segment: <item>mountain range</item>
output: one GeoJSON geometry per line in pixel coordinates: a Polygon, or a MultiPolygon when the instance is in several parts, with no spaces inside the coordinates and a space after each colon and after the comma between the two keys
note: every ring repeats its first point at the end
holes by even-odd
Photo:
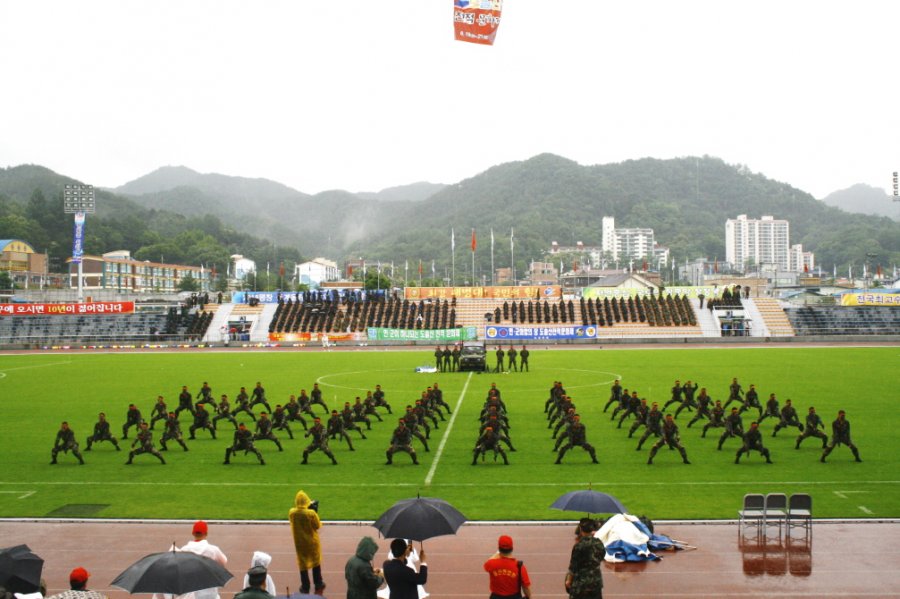
{"type": "MultiPolygon", "coordinates": [[[[862,191],[873,198],[878,190],[853,188],[830,195],[824,202],[799,189],[710,156],[662,160],[647,158],[612,164],[585,166],[553,154],[542,154],[527,160],[501,164],[454,184],[417,183],[373,192],[328,191],[311,195],[270,180],[198,173],[183,166],[164,167],[98,196],[98,218],[121,216],[136,207],[155,215],[170,214],[186,219],[217,218],[230,230],[259,238],[279,247],[295,248],[305,257],[323,256],[338,260],[360,257],[370,261],[434,261],[444,272],[454,260],[451,256],[451,231],[455,232],[455,268],[465,270],[471,266],[470,238],[474,229],[477,245],[476,261],[480,270],[490,266],[491,235],[494,239],[496,265],[510,264],[510,235],[514,229],[516,263],[519,271],[532,259],[542,259],[553,240],[562,245],[601,245],[601,218],[613,215],[618,227],[652,227],[659,244],[669,247],[678,262],[699,257],[724,260],[724,220],[746,213],[751,219],[769,215],[791,222],[790,241],[816,253],[817,262],[830,270],[831,265],[861,264],[867,254],[876,254],[886,266],[900,261],[900,222],[885,217],[851,213],[846,209],[867,207],[869,201],[855,200],[862,191]]],[[[37,186],[52,197],[68,178],[38,166],[0,168],[0,196],[24,202],[37,186]]],[[[0,238],[4,237],[0,211],[0,238]]]]}

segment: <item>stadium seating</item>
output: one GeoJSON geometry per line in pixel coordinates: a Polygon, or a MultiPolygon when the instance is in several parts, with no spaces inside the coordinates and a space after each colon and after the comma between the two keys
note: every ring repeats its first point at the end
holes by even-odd
{"type": "Polygon", "coordinates": [[[875,307],[871,306],[861,307],[839,306],[806,306],[785,309],[787,316],[797,335],[900,335],[900,309],[893,307],[875,307]]]}

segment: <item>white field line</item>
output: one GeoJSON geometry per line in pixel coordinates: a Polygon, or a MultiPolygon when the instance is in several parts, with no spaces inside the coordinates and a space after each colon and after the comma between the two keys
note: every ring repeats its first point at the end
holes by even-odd
{"type": "MultiPolygon", "coordinates": [[[[814,485],[818,486],[855,484],[890,485],[900,485],[900,480],[868,481],[755,481],[751,482],[741,481],[621,482],[600,482],[595,481],[527,482],[493,482],[491,486],[504,487],[586,487],[590,484],[594,486],[615,487],[708,486],[771,485],[814,485]]],[[[229,487],[250,487],[254,486],[295,488],[297,483],[289,482],[282,483],[258,481],[236,482],[165,482],[143,481],[27,481],[28,486],[151,486],[184,487],[222,486],[229,487]]],[[[379,487],[418,487],[418,483],[389,482],[383,483],[368,482],[366,486],[379,487]]],[[[359,482],[336,483],[320,482],[317,486],[338,488],[343,487],[359,488],[359,482]]],[[[483,482],[477,483],[437,483],[441,487],[452,487],[463,488],[484,486],[483,482]]],[[[0,485],[22,486],[23,481],[0,481],[0,485]]]]}
{"type": "Polygon", "coordinates": [[[461,406],[465,396],[468,387],[472,377],[473,372],[470,371],[463,388],[459,396],[452,415],[445,429],[431,465],[424,482],[426,486],[430,485],[450,434],[456,419],[460,412],[461,406]]]}
{"type": "Polygon", "coordinates": [[[39,368],[56,366],[60,365],[71,364],[71,361],[65,361],[63,362],[58,362],[28,366],[15,367],[11,368],[0,368],[0,372],[9,372],[27,369],[32,369],[39,368]]]}
{"type": "Polygon", "coordinates": [[[0,491],[0,493],[4,494],[8,494],[19,495],[17,498],[21,500],[33,495],[37,491],[0,491]]]}
{"type": "Polygon", "coordinates": [[[874,513],[866,507],[861,505],[857,507],[859,508],[859,509],[868,515],[873,515],[874,513]]]}

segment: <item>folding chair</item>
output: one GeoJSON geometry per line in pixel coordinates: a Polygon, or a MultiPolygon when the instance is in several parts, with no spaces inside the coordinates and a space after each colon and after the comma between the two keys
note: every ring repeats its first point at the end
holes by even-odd
{"type": "Polygon", "coordinates": [[[743,538],[745,530],[751,527],[756,527],[757,538],[759,537],[764,529],[765,525],[765,497],[761,494],[745,494],[743,501],[743,506],[739,512],[739,534],[743,538]]]}
{"type": "Polygon", "coordinates": [[[812,521],[811,517],[812,503],[811,496],[804,493],[799,493],[790,495],[787,513],[787,536],[790,537],[792,528],[803,528],[805,532],[805,538],[810,538],[812,521]]]}
{"type": "Polygon", "coordinates": [[[763,525],[765,530],[764,534],[768,537],[768,529],[771,527],[777,527],[778,531],[778,539],[781,540],[782,530],[782,525],[787,525],[787,496],[782,493],[770,493],[765,496],[763,525]]]}

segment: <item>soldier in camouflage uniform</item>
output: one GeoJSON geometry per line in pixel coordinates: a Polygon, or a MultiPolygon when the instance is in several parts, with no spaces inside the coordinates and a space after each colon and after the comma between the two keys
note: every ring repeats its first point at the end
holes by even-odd
{"type": "Polygon", "coordinates": [[[194,405],[193,404],[193,397],[186,385],[184,385],[179,395],[179,404],[175,411],[176,415],[179,415],[183,411],[193,412],[194,405]]]}
{"type": "Polygon", "coordinates": [[[190,439],[195,439],[195,432],[200,429],[208,430],[210,433],[213,439],[216,439],[216,432],[210,421],[209,414],[206,410],[204,403],[198,403],[193,413],[194,418],[193,423],[189,429],[190,433],[190,439]]]}
{"type": "Polygon", "coordinates": [[[560,435],[559,439],[560,443],[564,439],[568,439],[567,444],[562,447],[554,464],[561,464],[562,459],[568,450],[574,447],[579,446],[590,454],[593,463],[598,463],[595,449],[586,439],[586,427],[580,420],[580,415],[576,414],[574,423],[560,435]]]}
{"type": "Polygon", "coordinates": [[[819,415],[815,411],[815,407],[810,407],[807,415],[805,421],[806,426],[802,434],[798,436],[796,443],[795,449],[800,449],[801,442],[806,438],[812,436],[822,439],[822,448],[825,449],[828,442],[828,438],[826,434],[818,430],[820,428],[825,429],[825,426],[819,415]]]}
{"type": "Polygon", "coordinates": [[[721,450],[725,440],[734,437],[742,439],[744,431],[742,420],[737,407],[731,408],[731,412],[725,419],[725,430],[719,438],[717,450],[721,450]]]}
{"type": "Polygon", "coordinates": [[[483,457],[488,450],[493,450],[495,459],[498,453],[502,457],[505,465],[509,465],[507,456],[500,443],[499,435],[494,431],[492,427],[487,426],[478,440],[473,451],[473,458],[472,465],[476,465],[479,455],[483,457]]]}
{"type": "Polygon", "coordinates": [[[219,403],[216,407],[217,414],[213,417],[212,422],[213,429],[217,429],[217,422],[220,420],[225,420],[231,422],[233,425],[236,431],[238,427],[238,423],[231,413],[231,407],[227,395],[223,394],[220,399],[219,403]]]}
{"type": "Polygon", "coordinates": [[[603,581],[601,567],[606,554],[604,544],[593,535],[598,529],[597,523],[589,518],[585,518],[579,523],[578,532],[578,539],[572,549],[570,560],[564,583],[570,599],[597,599],[602,597],[603,581]]]}
{"type": "Polygon", "coordinates": [[[712,398],[708,395],[705,387],[701,389],[696,401],[697,413],[688,423],[687,428],[689,428],[695,423],[699,421],[703,418],[710,420],[712,420],[711,408],[712,398]]]}
{"type": "Polygon", "coordinates": [[[94,425],[93,434],[87,438],[86,448],[85,451],[91,451],[92,445],[95,442],[108,441],[114,445],[117,451],[121,451],[116,438],[111,435],[110,426],[106,418],[105,413],[101,412],[98,416],[98,422],[94,425]]]}
{"type": "Polygon", "coordinates": [[[163,396],[159,395],[156,403],[151,411],[152,415],[149,428],[153,431],[155,424],[155,422],[160,420],[165,421],[168,415],[167,405],[164,400],[163,396]]]}
{"type": "Polygon", "coordinates": [[[392,410],[390,405],[386,401],[384,392],[381,388],[380,384],[376,384],[375,390],[372,396],[377,407],[383,407],[387,409],[388,414],[392,414],[392,410]]]}
{"type": "Polygon", "coordinates": [[[725,426],[725,421],[724,408],[721,404],[721,400],[716,400],[715,405],[711,411],[709,421],[703,428],[702,437],[705,438],[707,431],[711,428],[719,428],[725,426]]]}
{"type": "Polygon", "coordinates": [[[265,390],[262,386],[261,382],[257,382],[255,387],[252,392],[249,406],[252,410],[254,406],[259,404],[263,405],[268,413],[272,411],[266,397],[265,390]]]}
{"type": "Polygon", "coordinates": [[[290,439],[294,439],[291,428],[290,427],[288,421],[287,413],[282,406],[278,404],[273,414],[272,422],[273,426],[273,430],[283,430],[287,432],[290,439]]]}
{"type": "Polygon", "coordinates": [[[647,417],[650,411],[650,407],[647,406],[647,399],[642,399],[636,415],[635,420],[632,424],[629,430],[628,437],[632,438],[633,434],[642,426],[646,426],[647,422],[647,417]]]}
{"type": "Polygon", "coordinates": [[[234,434],[232,446],[226,448],[225,457],[223,464],[229,465],[231,456],[242,450],[246,453],[249,452],[255,454],[260,464],[265,466],[265,462],[259,450],[255,448],[253,441],[253,433],[248,429],[244,423],[240,423],[234,434]]]}
{"type": "Polygon", "coordinates": [[[322,396],[322,392],[319,387],[318,383],[314,383],[310,398],[310,405],[316,404],[321,405],[327,414],[328,408],[323,400],[322,396]]]}
{"type": "Polygon", "coordinates": [[[637,446],[636,450],[640,451],[644,443],[651,435],[655,435],[657,437],[661,437],[662,433],[662,426],[663,416],[662,411],[660,411],[656,402],[654,402],[645,419],[646,429],[644,433],[641,437],[637,446]]]}
{"type": "Polygon", "coordinates": [[[337,410],[332,410],[331,416],[327,422],[327,433],[331,440],[338,438],[342,438],[347,441],[350,451],[354,451],[351,439],[344,429],[343,419],[337,410]]]}
{"type": "Polygon", "coordinates": [[[426,438],[419,430],[419,426],[418,419],[411,406],[407,405],[405,414],[403,417],[407,428],[413,436],[422,442],[426,452],[430,451],[426,438]]]}
{"type": "Polygon", "coordinates": [[[743,400],[741,396],[743,395],[742,387],[739,383],[737,378],[733,378],[733,380],[729,387],[729,397],[724,406],[726,409],[731,402],[736,402],[743,405],[743,400]]]}
{"type": "Polygon", "coordinates": [[[605,406],[603,411],[607,412],[608,408],[612,405],[620,402],[622,393],[623,390],[619,379],[615,379],[615,380],[611,388],[611,392],[610,397],[605,406]]]}
{"type": "Polygon", "coordinates": [[[355,430],[359,432],[363,440],[367,438],[361,427],[356,424],[354,411],[350,406],[349,402],[345,402],[343,410],[340,413],[343,425],[345,431],[350,431],[355,430]]]}
{"type": "Polygon", "coordinates": [[[774,393],[772,393],[767,401],[764,414],[759,419],[759,424],[768,417],[772,417],[780,420],[780,410],[779,403],[774,393]]]}
{"type": "Polygon", "coordinates": [[[334,465],[338,463],[328,446],[328,434],[319,417],[315,417],[313,426],[305,433],[306,437],[312,436],[312,442],[304,449],[301,464],[307,464],[309,455],[317,450],[321,450],[325,455],[329,457],[334,465]]]}
{"type": "Polygon", "coordinates": [[[744,398],[744,402],[739,411],[741,413],[751,408],[756,408],[758,411],[758,418],[761,418],[763,414],[763,408],[759,400],[758,394],[754,384],[751,384],[744,398]]]}
{"type": "Polygon", "coordinates": [[[796,410],[792,405],[791,399],[787,399],[781,410],[780,421],[775,427],[773,431],[772,437],[775,437],[778,431],[789,426],[796,426],[801,433],[803,432],[803,427],[800,423],[796,410]]]}
{"type": "Polygon", "coordinates": [[[184,451],[188,451],[188,448],[183,439],[179,421],[175,412],[169,412],[164,427],[164,431],[160,441],[161,451],[167,451],[166,441],[171,440],[175,440],[182,447],[184,451]]]}
{"type": "Polygon", "coordinates": [[[291,395],[288,402],[285,406],[285,410],[287,414],[287,421],[299,421],[303,427],[305,431],[308,430],[307,424],[301,413],[301,407],[294,395],[291,395]]]}
{"type": "Polygon", "coordinates": [[[132,450],[130,451],[128,460],[125,465],[131,465],[135,456],[145,453],[148,453],[158,458],[164,466],[166,461],[159,451],[156,450],[153,444],[152,437],[153,433],[150,431],[146,422],[141,422],[137,436],[132,444],[132,450]],[[137,444],[138,448],[134,449],[137,444]]]}
{"type": "Polygon", "coordinates": [[[839,410],[837,419],[832,424],[832,436],[831,443],[824,451],[819,461],[824,463],[827,457],[834,449],[838,445],[847,445],[853,454],[856,462],[862,462],[857,448],[852,442],[850,435],[850,423],[846,419],[844,410],[839,410]]]}
{"type": "Polygon", "coordinates": [[[239,392],[236,397],[235,402],[236,407],[231,414],[236,417],[238,413],[243,412],[247,413],[253,421],[256,421],[256,417],[251,408],[249,397],[245,387],[241,387],[239,392]]]}
{"type": "Polygon", "coordinates": [[[345,409],[349,406],[353,413],[353,418],[354,422],[364,423],[366,426],[366,430],[371,430],[371,421],[366,412],[365,406],[359,396],[355,396],[355,403],[351,406],[349,402],[345,402],[345,409]]]}
{"type": "Polygon", "coordinates": [[[122,428],[123,432],[123,439],[127,439],[128,435],[128,430],[133,426],[138,430],[143,419],[140,410],[133,403],[130,404],[126,414],[126,421],[122,428]]]}
{"type": "Polygon", "coordinates": [[[390,446],[386,451],[386,465],[391,465],[393,460],[392,455],[400,450],[410,455],[414,465],[418,465],[417,455],[411,444],[412,436],[412,432],[406,427],[406,423],[404,419],[400,417],[397,428],[393,432],[391,439],[390,446]]]}
{"type": "Polygon", "coordinates": [[[667,409],[669,405],[674,404],[682,405],[682,401],[683,388],[680,380],[675,380],[674,385],[671,389],[671,398],[663,406],[663,412],[667,409]]]}
{"type": "Polygon", "coordinates": [[[670,449],[677,449],[681,455],[684,464],[690,464],[684,448],[681,444],[678,432],[678,428],[671,414],[667,414],[662,427],[662,437],[652,446],[647,464],[652,465],[655,456],[660,448],[664,445],[668,445],[670,449]]]}
{"type": "Polygon", "coordinates": [[[57,456],[60,451],[67,453],[71,451],[74,456],[78,459],[80,465],[84,465],[84,461],[79,449],[74,432],[69,426],[68,422],[63,421],[55,439],[54,445],[51,451],[52,458],[50,464],[57,464],[57,456]]]}
{"type": "Polygon", "coordinates": [[[274,442],[278,448],[279,451],[284,451],[280,441],[273,432],[273,421],[269,419],[266,412],[261,412],[256,423],[256,431],[253,438],[254,441],[259,440],[270,440],[274,442]]]}
{"type": "Polygon", "coordinates": [[[749,455],[751,450],[759,451],[769,464],[773,463],[770,458],[770,453],[768,449],[763,446],[762,435],[758,427],[758,422],[752,422],[749,430],[743,436],[743,445],[737,452],[735,459],[735,464],[739,464],[741,455],[745,453],[749,455]]]}
{"type": "Polygon", "coordinates": [[[195,406],[201,404],[209,404],[215,409],[217,405],[212,396],[212,392],[211,388],[208,383],[204,381],[199,392],[196,397],[197,401],[196,400],[195,406]]]}

